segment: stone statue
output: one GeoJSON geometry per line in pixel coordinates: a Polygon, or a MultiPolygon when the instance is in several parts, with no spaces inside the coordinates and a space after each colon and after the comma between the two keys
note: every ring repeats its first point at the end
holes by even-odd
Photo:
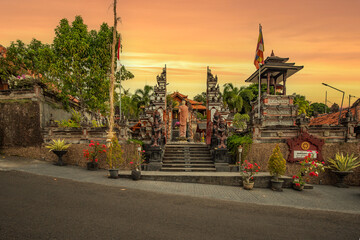
{"type": "Polygon", "coordinates": [[[217,130],[217,134],[218,146],[217,146],[219,149],[224,148],[226,148],[227,138],[227,128],[226,121],[221,117],[220,119],[219,126],[217,130]]]}
{"type": "Polygon", "coordinates": [[[154,112],[152,127],[152,143],[151,147],[158,147],[161,145],[162,131],[162,125],[161,116],[159,112],[157,111],[154,112]]]}
{"type": "Polygon", "coordinates": [[[182,102],[182,104],[179,108],[180,118],[180,132],[179,134],[180,138],[186,138],[186,131],[188,116],[188,108],[185,103],[186,103],[184,99],[182,102]]]}

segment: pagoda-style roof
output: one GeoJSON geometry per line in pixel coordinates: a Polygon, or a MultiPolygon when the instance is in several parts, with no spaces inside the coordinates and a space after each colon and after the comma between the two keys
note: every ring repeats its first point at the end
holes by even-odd
{"type": "Polygon", "coordinates": [[[285,73],[286,73],[286,78],[288,78],[297,72],[301,70],[305,66],[295,66],[295,63],[288,63],[289,58],[282,58],[274,55],[273,51],[271,55],[272,56],[267,57],[262,66],[258,69],[246,80],[244,81],[247,82],[258,83],[259,79],[259,72],[260,70],[261,78],[261,83],[266,83],[267,81],[267,74],[270,73],[272,77],[276,79],[278,78],[285,73]]]}
{"type": "Polygon", "coordinates": [[[206,108],[203,104],[202,102],[198,102],[188,98],[188,96],[180,93],[179,92],[175,92],[171,94],[171,97],[176,101],[180,103],[184,100],[188,103],[190,103],[192,107],[192,109],[197,110],[206,110],[206,108]]]}

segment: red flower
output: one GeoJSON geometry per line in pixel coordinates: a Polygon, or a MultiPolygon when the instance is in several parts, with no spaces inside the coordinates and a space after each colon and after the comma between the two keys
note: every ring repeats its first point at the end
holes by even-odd
{"type": "Polygon", "coordinates": [[[99,142],[95,143],[99,146],[100,145],[99,142]]]}
{"type": "Polygon", "coordinates": [[[295,175],[291,178],[295,179],[297,177],[295,175]]]}
{"type": "Polygon", "coordinates": [[[95,162],[98,162],[98,159],[95,159],[95,162]]]}
{"type": "Polygon", "coordinates": [[[90,143],[89,146],[90,147],[94,146],[94,143],[90,143]]]}
{"type": "Polygon", "coordinates": [[[325,164],[324,160],[322,163],[323,164],[325,164]]]}
{"type": "Polygon", "coordinates": [[[133,164],[132,160],[130,163],[131,164],[133,164]]]}
{"type": "Polygon", "coordinates": [[[92,140],[89,142],[94,143],[94,141],[92,140]]]}
{"type": "Polygon", "coordinates": [[[106,150],[103,150],[104,153],[106,153],[106,150]]]}
{"type": "Polygon", "coordinates": [[[106,145],[103,144],[102,147],[105,148],[106,148],[106,145]]]}
{"type": "Polygon", "coordinates": [[[256,170],[257,173],[259,170],[256,170]]]}
{"type": "Polygon", "coordinates": [[[298,183],[294,184],[298,187],[301,185],[298,183]]]}

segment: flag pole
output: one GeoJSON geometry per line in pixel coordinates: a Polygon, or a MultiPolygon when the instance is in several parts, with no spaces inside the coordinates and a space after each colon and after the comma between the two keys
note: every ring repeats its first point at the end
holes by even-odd
{"type": "Polygon", "coordinates": [[[261,64],[259,64],[259,70],[258,68],[259,74],[259,79],[258,94],[258,118],[261,119],[260,112],[261,112],[260,109],[260,103],[261,95],[260,97],[261,93],[261,76],[260,72],[261,68],[261,64]]]}
{"type": "Polygon", "coordinates": [[[122,82],[121,75],[121,64],[120,60],[121,48],[121,34],[119,37],[118,53],[117,66],[118,69],[116,70],[118,71],[120,76],[119,85],[119,91],[120,89],[119,94],[119,120],[121,123],[122,116],[122,112],[121,108],[122,104],[121,102],[122,98],[121,91],[121,80],[122,82]]]}

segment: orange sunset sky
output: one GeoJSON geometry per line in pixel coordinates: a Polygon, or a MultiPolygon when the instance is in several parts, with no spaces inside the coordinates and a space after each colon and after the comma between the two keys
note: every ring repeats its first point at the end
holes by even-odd
{"type": "MultiPolygon", "coordinates": [[[[290,57],[290,61],[305,68],[287,80],[287,92],[306,95],[308,100],[315,102],[324,102],[326,90],[328,94],[328,101],[341,103],[341,93],[320,84],[324,82],[345,91],[346,95],[344,106],[348,106],[348,94],[360,97],[360,13],[360,0],[304,0],[300,1],[278,0],[267,1],[223,0],[151,0],[118,0],[118,13],[122,18],[122,24],[117,27],[123,38],[122,64],[134,73],[135,78],[124,83],[125,88],[130,88],[132,92],[145,84],[156,85],[156,76],[166,64],[168,69],[168,92],[178,91],[191,97],[206,90],[206,67],[210,66],[213,73],[218,75],[220,86],[227,82],[231,82],[237,86],[248,85],[244,82],[256,69],[253,63],[258,35],[258,24],[262,23],[266,57],[274,50],[276,56],[290,57]]],[[[60,1],[38,0],[0,0],[0,21],[1,25],[0,36],[0,44],[6,47],[13,41],[20,39],[28,44],[33,37],[47,44],[53,41],[55,27],[59,24],[60,19],[65,18],[72,22],[76,15],[81,15],[90,29],[98,29],[103,21],[112,25],[112,0],[64,0],[60,1]]]]}

